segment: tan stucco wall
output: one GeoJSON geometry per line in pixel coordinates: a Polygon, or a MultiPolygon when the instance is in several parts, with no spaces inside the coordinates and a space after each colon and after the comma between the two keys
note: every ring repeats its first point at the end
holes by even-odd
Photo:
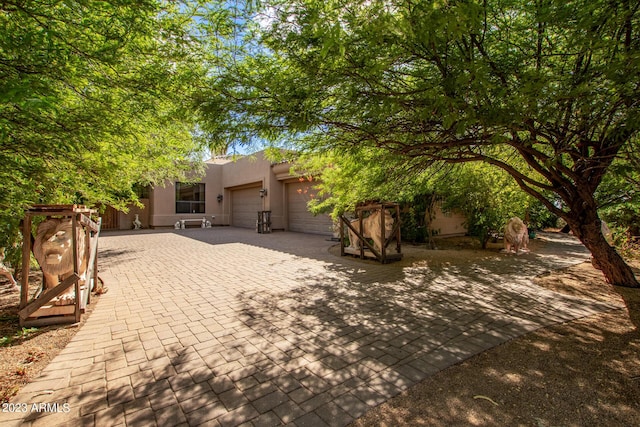
{"type": "MultiPolygon", "coordinates": [[[[271,162],[265,158],[263,152],[259,152],[254,155],[243,157],[223,165],[223,183],[225,191],[229,196],[228,200],[231,200],[231,191],[257,185],[262,188],[267,190],[267,195],[262,198],[262,210],[271,210],[271,217],[272,229],[284,229],[284,202],[283,185],[273,173],[271,162]]],[[[232,207],[230,202],[225,207],[225,217],[228,217],[228,223],[232,222],[230,215],[232,207]]]]}
{"type": "Polygon", "coordinates": [[[150,214],[149,221],[151,227],[173,227],[176,222],[181,219],[200,219],[204,216],[207,221],[211,221],[215,225],[225,224],[222,210],[223,204],[217,201],[218,194],[223,194],[222,179],[222,170],[221,165],[213,165],[205,164],[205,175],[197,181],[205,184],[205,214],[176,214],[175,201],[175,182],[167,182],[164,186],[154,187],[150,195],[150,214]]]}
{"type": "MultiPolygon", "coordinates": [[[[271,215],[272,229],[277,230],[282,230],[286,229],[285,224],[285,190],[283,182],[278,180],[274,174],[270,173],[269,178],[267,182],[267,187],[269,190],[267,201],[271,215]]],[[[270,167],[270,172],[271,172],[271,165],[270,167]]]]}
{"type": "MultiPolygon", "coordinates": [[[[284,186],[273,173],[270,160],[265,159],[263,152],[259,152],[254,155],[242,157],[235,160],[210,162],[205,165],[205,175],[198,182],[205,183],[205,218],[215,225],[228,225],[232,223],[232,191],[243,188],[258,186],[267,190],[267,196],[262,198],[262,210],[271,210],[272,229],[284,229],[284,186]],[[218,194],[223,196],[221,203],[217,201],[218,194]]],[[[149,222],[151,227],[172,227],[179,219],[202,218],[204,214],[175,214],[175,187],[174,182],[167,182],[164,187],[155,187],[150,197],[149,222]]]]}
{"type": "Polygon", "coordinates": [[[118,214],[118,228],[121,230],[133,229],[133,223],[136,214],[138,214],[143,228],[149,228],[150,222],[150,203],[149,199],[140,199],[140,202],[145,206],[141,207],[135,206],[136,205],[129,206],[129,211],[126,213],[119,211],[118,214]]]}
{"type": "Polygon", "coordinates": [[[442,237],[449,236],[463,235],[467,233],[467,229],[464,223],[466,219],[460,212],[448,212],[444,213],[438,205],[435,210],[435,217],[431,225],[432,230],[437,230],[437,235],[442,237]]]}
{"type": "MultiPolygon", "coordinates": [[[[233,225],[233,192],[242,189],[253,188],[257,193],[261,187],[267,190],[267,195],[260,200],[262,210],[271,210],[272,230],[288,230],[287,184],[298,180],[289,174],[290,165],[286,163],[274,164],[264,157],[263,151],[253,155],[241,157],[235,160],[223,159],[216,159],[205,164],[205,175],[198,181],[205,184],[205,212],[204,217],[214,225],[233,225]],[[220,203],[217,199],[218,195],[224,196],[220,203]]],[[[201,219],[204,214],[175,214],[175,187],[173,182],[169,182],[163,187],[157,187],[152,190],[148,204],[149,208],[139,213],[144,226],[157,227],[172,227],[179,219],[201,219]]],[[[444,213],[438,208],[432,228],[438,231],[438,236],[463,235],[467,231],[464,225],[465,218],[459,213],[444,213]]],[[[119,223],[130,226],[134,216],[119,223]]]]}

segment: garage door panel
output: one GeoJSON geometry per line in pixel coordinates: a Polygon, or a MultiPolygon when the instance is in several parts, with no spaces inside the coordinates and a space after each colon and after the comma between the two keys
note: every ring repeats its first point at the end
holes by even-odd
{"type": "Polygon", "coordinates": [[[329,215],[323,214],[314,216],[307,208],[308,203],[316,192],[313,188],[313,184],[305,182],[287,184],[287,201],[288,229],[291,231],[315,234],[332,235],[332,221],[329,215]]]}
{"type": "Polygon", "coordinates": [[[248,228],[254,228],[257,220],[257,212],[262,210],[262,200],[259,195],[260,186],[254,188],[250,188],[232,191],[232,225],[237,227],[248,228]]]}

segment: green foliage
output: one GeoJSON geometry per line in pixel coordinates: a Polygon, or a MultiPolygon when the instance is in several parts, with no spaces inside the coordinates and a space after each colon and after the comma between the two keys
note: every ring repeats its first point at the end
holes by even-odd
{"type": "Polygon", "coordinates": [[[12,336],[6,336],[0,338],[0,347],[12,345],[18,341],[24,340],[37,333],[40,330],[37,328],[25,328],[23,327],[12,336]]]}
{"type": "Polygon", "coordinates": [[[620,159],[613,163],[609,171],[605,176],[602,184],[598,189],[596,196],[598,200],[602,217],[612,227],[622,230],[636,236],[640,235],[640,165],[632,159],[624,160],[620,159]]]}
{"type": "Polygon", "coordinates": [[[637,163],[631,160],[617,160],[603,180],[603,183],[596,194],[601,205],[600,214],[612,231],[613,243],[618,251],[627,259],[640,259],[640,170],[637,163]]]}
{"type": "Polygon", "coordinates": [[[529,202],[529,198],[513,181],[508,174],[481,163],[460,164],[439,181],[438,193],[443,195],[443,210],[458,210],[465,215],[468,234],[478,238],[484,249],[492,233],[501,232],[510,217],[524,218],[529,202]]]}
{"type": "Polygon", "coordinates": [[[416,185],[426,180],[426,176],[418,171],[412,169],[412,165],[402,162],[399,157],[374,149],[364,148],[360,150],[355,149],[349,152],[343,151],[327,151],[321,154],[314,154],[300,155],[295,158],[297,173],[310,175],[319,178],[318,191],[318,197],[310,201],[310,208],[314,213],[330,212],[334,218],[347,211],[353,211],[358,204],[367,201],[387,201],[402,202],[411,200],[420,190],[416,185]]]}
{"type": "Polygon", "coordinates": [[[426,240],[426,232],[424,225],[420,225],[419,218],[424,216],[424,212],[420,213],[414,206],[408,206],[401,213],[401,236],[403,241],[407,241],[415,244],[418,243],[424,243],[426,240]]]}
{"type": "Polygon", "coordinates": [[[414,243],[427,243],[434,248],[430,238],[437,234],[437,230],[430,229],[430,223],[434,214],[433,209],[435,203],[439,198],[436,194],[432,193],[418,194],[411,200],[404,203],[401,209],[401,235],[403,240],[414,243]]]}
{"type": "Polygon", "coordinates": [[[530,230],[542,230],[546,228],[554,228],[558,226],[558,217],[548,210],[541,202],[534,198],[529,205],[527,215],[524,217],[528,219],[528,226],[530,230]]]}
{"type": "Polygon", "coordinates": [[[623,256],[627,259],[631,259],[640,260],[640,236],[631,234],[628,228],[620,227],[614,227],[612,230],[613,243],[622,256],[623,256]]]}
{"type": "Polygon", "coordinates": [[[421,1],[322,2],[315,0],[273,0],[262,3],[247,18],[247,34],[255,34],[262,46],[244,60],[218,72],[211,80],[211,90],[199,107],[207,126],[225,140],[251,141],[255,138],[290,139],[304,149],[323,151],[330,148],[348,151],[366,146],[387,151],[415,163],[419,160],[429,164],[435,159],[452,162],[483,161],[507,171],[527,193],[539,199],[553,214],[579,222],[584,203],[592,211],[598,207],[592,197],[612,160],[631,145],[639,131],[640,57],[637,30],[640,21],[638,1],[583,0],[574,2],[462,1],[437,2],[421,1]]]}
{"type": "Polygon", "coordinates": [[[435,164],[428,168],[413,168],[399,157],[374,149],[364,149],[348,153],[327,152],[321,155],[309,155],[298,158],[297,163],[300,170],[319,179],[318,189],[320,197],[310,201],[310,208],[317,213],[331,211],[334,217],[346,211],[353,211],[358,203],[369,201],[391,201],[404,203],[406,210],[402,215],[402,235],[404,240],[420,243],[428,240],[429,230],[425,217],[431,200],[435,198],[443,200],[442,209],[460,211],[466,216],[469,233],[478,238],[484,247],[492,232],[501,231],[510,217],[517,216],[523,219],[535,204],[516,184],[507,173],[481,163],[465,164],[450,166],[435,164]]]}
{"type": "Polygon", "coordinates": [[[37,203],[100,203],[122,208],[136,199],[133,185],[162,184],[167,178],[178,179],[197,169],[204,148],[201,141],[192,137],[195,120],[192,107],[195,92],[214,58],[207,54],[204,40],[195,36],[204,32],[192,18],[205,15],[210,19],[207,29],[226,18],[210,13],[197,2],[176,2],[159,0],[123,1],[90,1],[4,1],[0,7],[0,185],[4,189],[0,195],[0,246],[11,246],[20,239],[17,224],[25,208],[37,203]]]}

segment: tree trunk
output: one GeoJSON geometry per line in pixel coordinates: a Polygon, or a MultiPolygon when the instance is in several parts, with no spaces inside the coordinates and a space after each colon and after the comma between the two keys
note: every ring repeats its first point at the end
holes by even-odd
{"type": "Polygon", "coordinates": [[[487,229],[482,229],[480,233],[481,233],[479,237],[481,243],[481,247],[483,250],[487,249],[488,243],[491,237],[491,232],[487,229]]]}
{"type": "Polygon", "coordinates": [[[427,239],[427,245],[429,249],[436,249],[435,242],[433,236],[433,231],[431,228],[432,223],[435,216],[435,208],[437,199],[435,195],[432,194],[427,196],[426,206],[424,216],[424,221],[426,229],[427,239]]]}
{"type": "Polygon", "coordinates": [[[601,222],[596,213],[584,212],[585,221],[580,221],[569,218],[567,221],[575,235],[585,246],[591,253],[597,265],[602,271],[608,283],[618,286],[636,288],[640,288],[640,284],[631,269],[613,247],[608,244],[602,232],[601,222]]]}

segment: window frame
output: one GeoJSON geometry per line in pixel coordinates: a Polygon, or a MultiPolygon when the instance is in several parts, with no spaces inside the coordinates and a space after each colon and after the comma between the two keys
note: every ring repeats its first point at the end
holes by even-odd
{"type": "Polygon", "coordinates": [[[205,183],[193,183],[175,182],[175,210],[176,214],[204,214],[206,210],[206,201],[205,192],[206,188],[205,183]],[[183,198],[187,195],[191,196],[188,198],[183,198]],[[191,189],[191,193],[187,192],[191,189]]]}

